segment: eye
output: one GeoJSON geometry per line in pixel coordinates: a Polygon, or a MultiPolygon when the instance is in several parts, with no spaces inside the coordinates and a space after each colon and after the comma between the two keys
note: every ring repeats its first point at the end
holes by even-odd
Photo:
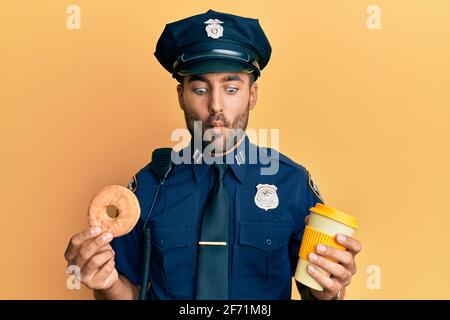
{"type": "Polygon", "coordinates": [[[228,87],[226,90],[227,93],[230,94],[235,94],[239,89],[232,87],[228,87]]]}
{"type": "Polygon", "coordinates": [[[201,95],[205,94],[207,90],[204,88],[194,88],[192,91],[197,94],[200,95],[201,95]]]}

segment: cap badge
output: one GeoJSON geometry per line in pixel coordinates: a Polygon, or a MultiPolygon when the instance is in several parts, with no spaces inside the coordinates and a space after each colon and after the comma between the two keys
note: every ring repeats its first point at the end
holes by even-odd
{"type": "Polygon", "coordinates": [[[206,33],[207,31],[207,36],[213,38],[213,39],[217,39],[223,36],[223,33],[224,29],[220,24],[224,23],[223,22],[217,19],[210,19],[204,22],[204,23],[208,25],[205,27],[206,33]]]}
{"type": "Polygon", "coordinates": [[[259,184],[255,187],[257,188],[257,192],[254,199],[255,203],[258,207],[267,211],[267,210],[276,208],[279,204],[279,200],[276,192],[277,188],[275,185],[263,184],[259,184]]]}

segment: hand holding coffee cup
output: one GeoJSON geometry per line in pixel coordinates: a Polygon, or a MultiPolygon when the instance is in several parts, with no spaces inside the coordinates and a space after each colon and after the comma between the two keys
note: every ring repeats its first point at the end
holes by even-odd
{"type": "Polygon", "coordinates": [[[299,254],[299,260],[294,278],[299,282],[311,288],[315,296],[319,298],[329,299],[334,297],[346,287],[350,282],[352,277],[356,272],[354,257],[361,249],[361,242],[351,237],[358,226],[356,218],[345,213],[319,203],[316,206],[311,208],[308,222],[304,234],[299,254]]]}

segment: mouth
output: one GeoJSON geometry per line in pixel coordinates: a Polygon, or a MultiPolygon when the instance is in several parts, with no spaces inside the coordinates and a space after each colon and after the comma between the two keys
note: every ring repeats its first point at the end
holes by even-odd
{"type": "Polygon", "coordinates": [[[214,121],[212,122],[211,122],[209,126],[211,127],[209,128],[220,128],[224,127],[224,123],[221,121],[214,121]]]}

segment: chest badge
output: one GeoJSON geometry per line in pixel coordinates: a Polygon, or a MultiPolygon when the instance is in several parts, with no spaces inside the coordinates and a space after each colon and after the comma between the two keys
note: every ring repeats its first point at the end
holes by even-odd
{"type": "Polygon", "coordinates": [[[207,31],[207,36],[213,38],[213,39],[217,39],[223,36],[223,33],[224,29],[220,24],[224,23],[223,22],[217,19],[210,19],[204,22],[204,23],[208,25],[205,27],[206,33],[207,31]]]}
{"type": "Polygon", "coordinates": [[[275,185],[263,184],[259,184],[256,186],[257,190],[254,200],[256,205],[260,208],[265,210],[265,211],[276,208],[278,206],[279,202],[278,196],[276,192],[277,188],[275,185]]]}

